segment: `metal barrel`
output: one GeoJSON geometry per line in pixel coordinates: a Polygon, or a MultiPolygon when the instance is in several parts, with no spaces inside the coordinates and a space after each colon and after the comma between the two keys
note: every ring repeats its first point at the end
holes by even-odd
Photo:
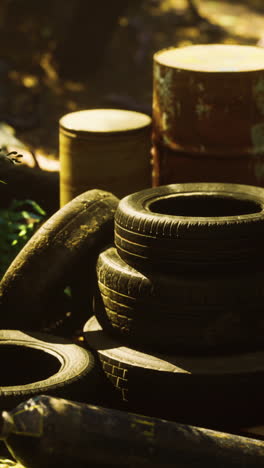
{"type": "Polygon", "coordinates": [[[146,114],[133,111],[114,109],[90,109],[67,114],[60,119],[59,144],[60,162],[61,166],[60,175],[60,205],[62,206],[81,193],[90,189],[102,189],[113,193],[120,198],[128,194],[151,186],[151,166],[150,162],[151,130],[151,118],[146,114]]]}
{"type": "Polygon", "coordinates": [[[206,44],[160,50],[154,56],[153,117],[152,151],[154,168],[152,182],[154,186],[171,183],[194,182],[229,182],[264,186],[264,49],[252,46],[217,44],[206,44]]]}

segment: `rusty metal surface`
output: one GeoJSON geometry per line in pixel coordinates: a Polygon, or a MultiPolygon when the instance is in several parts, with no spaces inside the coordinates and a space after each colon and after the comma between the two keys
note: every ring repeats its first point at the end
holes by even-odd
{"type": "MultiPolygon", "coordinates": [[[[226,181],[264,185],[264,67],[257,69],[256,63],[252,65],[253,69],[243,64],[236,69],[235,65],[226,70],[217,70],[215,64],[210,68],[207,63],[199,67],[195,66],[184,69],[164,63],[161,56],[168,51],[159,51],[154,57],[153,116],[154,184],[188,181],[226,181]]],[[[214,45],[199,46],[209,50],[209,60],[217,50],[214,45]]],[[[261,51],[255,47],[232,46],[232,48],[256,50],[261,51]]],[[[193,50],[197,46],[186,47],[195,57],[193,50]]],[[[218,47],[230,49],[228,45],[222,45],[218,47]]],[[[173,54],[176,49],[171,49],[173,54]]]]}

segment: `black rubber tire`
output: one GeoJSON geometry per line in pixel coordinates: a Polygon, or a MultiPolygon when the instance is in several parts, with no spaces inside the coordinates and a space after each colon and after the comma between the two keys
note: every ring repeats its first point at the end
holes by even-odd
{"type": "Polygon", "coordinates": [[[248,425],[261,423],[263,417],[259,409],[262,405],[264,378],[264,352],[202,357],[198,356],[168,355],[156,353],[146,354],[131,348],[125,347],[118,341],[104,333],[96,318],[92,316],[84,326],[84,336],[89,347],[97,352],[105,374],[112,383],[123,402],[123,408],[127,410],[173,420],[189,424],[213,428],[226,431],[248,425]]]}
{"type": "Polygon", "coordinates": [[[193,274],[167,274],[153,271],[143,273],[126,264],[118,254],[114,247],[109,247],[100,253],[97,263],[97,277],[100,294],[95,297],[95,314],[103,328],[128,344],[136,346],[144,346],[144,349],[157,349],[167,352],[206,352],[210,351],[221,352],[264,348],[264,321],[263,317],[264,295],[264,272],[232,274],[202,274],[198,276],[193,274]]]}
{"type": "Polygon", "coordinates": [[[33,332],[27,333],[15,330],[0,330],[0,352],[2,365],[1,376],[0,410],[14,408],[17,404],[37,394],[47,394],[87,402],[98,401],[98,394],[101,384],[100,369],[91,351],[77,345],[68,340],[48,334],[33,332]]]}
{"type": "Polygon", "coordinates": [[[176,271],[218,271],[239,270],[250,265],[259,268],[263,268],[264,253],[263,245],[264,229],[264,188],[245,185],[222,183],[187,183],[163,186],[144,190],[127,196],[120,201],[115,218],[115,243],[119,253],[126,262],[140,268],[150,269],[154,267],[161,269],[172,269],[176,271]]]}
{"type": "Polygon", "coordinates": [[[92,295],[91,286],[95,280],[95,265],[98,252],[113,239],[114,214],[119,201],[113,194],[100,190],[89,190],[74,199],[58,211],[43,224],[23,248],[7,270],[0,284],[0,295],[1,311],[0,324],[1,328],[20,329],[43,329],[50,321],[54,321],[61,316],[59,308],[54,304],[54,300],[64,289],[72,281],[80,283],[84,274],[86,278],[86,301],[92,295]]]}

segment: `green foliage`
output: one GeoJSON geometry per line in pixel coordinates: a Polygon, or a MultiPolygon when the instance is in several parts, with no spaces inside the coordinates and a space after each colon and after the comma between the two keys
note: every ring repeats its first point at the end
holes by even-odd
{"type": "Polygon", "coordinates": [[[14,200],[11,204],[8,209],[0,209],[0,277],[2,277],[9,265],[33,234],[41,221],[42,221],[46,213],[42,209],[37,203],[31,200],[20,201],[14,200]]]}

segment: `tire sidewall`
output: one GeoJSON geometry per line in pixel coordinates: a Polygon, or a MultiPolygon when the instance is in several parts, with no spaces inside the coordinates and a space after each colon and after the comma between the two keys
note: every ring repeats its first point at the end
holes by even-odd
{"type": "Polygon", "coordinates": [[[186,237],[196,239],[200,236],[212,236],[219,239],[225,233],[229,233],[234,235],[242,230],[253,235],[259,231],[264,229],[264,188],[238,184],[216,183],[187,183],[185,184],[173,184],[140,191],[125,197],[120,201],[115,217],[115,226],[124,228],[129,232],[144,234],[147,229],[147,235],[151,237],[151,231],[152,229],[154,238],[157,234],[161,237],[186,237]],[[201,194],[210,196],[210,194],[229,197],[238,197],[241,201],[246,200],[256,204],[262,208],[258,212],[244,215],[213,217],[199,217],[166,215],[153,212],[150,208],[153,203],[165,197],[171,197],[175,195],[186,196],[194,195],[201,194]]]}
{"type": "Polygon", "coordinates": [[[68,386],[75,381],[86,375],[94,367],[94,359],[92,353],[85,349],[65,339],[42,333],[26,333],[15,330],[0,330],[0,346],[8,345],[35,349],[49,354],[59,361],[60,365],[60,369],[54,374],[45,379],[23,385],[2,386],[0,400],[4,401],[5,398],[17,397],[23,394],[23,398],[38,393],[44,393],[56,391],[63,387],[68,386]]]}

